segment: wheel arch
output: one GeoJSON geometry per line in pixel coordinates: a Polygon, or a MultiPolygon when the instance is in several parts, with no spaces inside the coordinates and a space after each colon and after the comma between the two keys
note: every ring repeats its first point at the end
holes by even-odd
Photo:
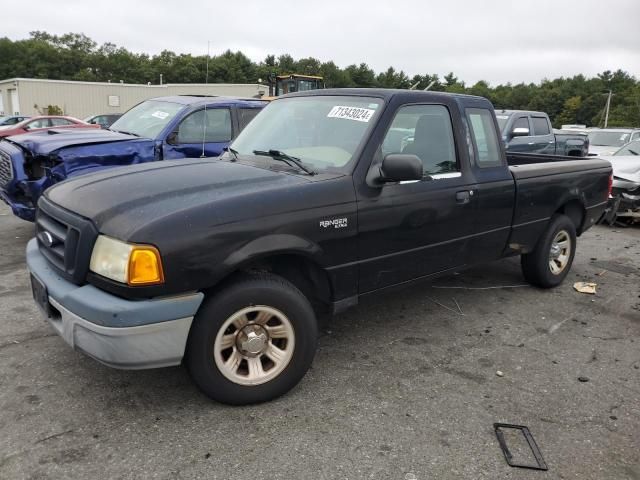
{"type": "Polygon", "coordinates": [[[330,307],[334,297],[334,287],[327,271],[322,265],[320,260],[323,251],[318,245],[306,239],[293,235],[276,234],[266,236],[248,243],[240,249],[229,255],[222,264],[223,273],[219,277],[215,284],[204,290],[212,291],[222,284],[233,280],[236,276],[251,272],[268,272],[281,276],[296,286],[309,300],[317,311],[324,311],[330,307]]]}
{"type": "Polygon", "coordinates": [[[586,216],[586,211],[583,200],[574,197],[573,199],[567,200],[556,209],[555,214],[562,214],[568,217],[574,225],[576,229],[576,233],[579,237],[582,232],[584,223],[586,216]]]}

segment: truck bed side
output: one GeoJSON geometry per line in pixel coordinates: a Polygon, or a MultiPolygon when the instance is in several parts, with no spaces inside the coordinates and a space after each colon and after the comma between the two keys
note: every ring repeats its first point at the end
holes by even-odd
{"type": "Polygon", "coordinates": [[[584,160],[573,157],[548,158],[544,155],[509,155],[510,171],[515,181],[516,193],[511,235],[508,244],[508,253],[527,253],[533,249],[551,217],[557,213],[564,213],[574,221],[578,235],[594,224],[603,213],[607,202],[609,180],[611,173],[611,166],[609,162],[597,159],[584,160]],[[513,164],[513,160],[534,160],[530,157],[538,157],[540,161],[536,163],[523,161],[519,164],[513,164]]]}

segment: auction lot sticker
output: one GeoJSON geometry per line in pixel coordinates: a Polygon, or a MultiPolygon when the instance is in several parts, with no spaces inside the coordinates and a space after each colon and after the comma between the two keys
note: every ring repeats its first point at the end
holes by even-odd
{"type": "Polygon", "coordinates": [[[376,110],[366,108],[343,106],[334,106],[330,112],[328,113],[327,117],[332,118],[337,118],[348,119],[363,122],[369,122],[376,110]]]}

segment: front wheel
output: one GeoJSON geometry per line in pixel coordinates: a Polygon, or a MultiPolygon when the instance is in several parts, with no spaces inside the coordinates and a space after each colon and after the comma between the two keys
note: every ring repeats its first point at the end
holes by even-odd
{"type": "Polygon", "coordinates": [[[576,243],[576,236],[575,225],[566,215],[556,215],[551,220],[547,228],[540,238],[536,247],[531,253],[522,255],[521,260],[522,271],[526,280],[532,284],[544,288],[551,288],[559,285],[566,277],[571,267],[575,255],[576,243]]]}
{"type": "Polygon", "coordinates": [[[213,399],[227,404],[240,405],[267,401],[286,393],[300,381],[310,366],[316,350],[317,334],[317,324],[314,312],[308,300],[293,284],[278,276],[269,274],[253,274],[234,282],[211,297],[205,299],[194,320],[187,344],[186,365],[194,381],[204,393],[213,399]]]}

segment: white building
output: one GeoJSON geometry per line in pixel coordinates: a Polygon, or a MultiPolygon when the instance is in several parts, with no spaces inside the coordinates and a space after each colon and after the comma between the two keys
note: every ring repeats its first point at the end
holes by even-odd
{"type": "Polygon", "coordinates": [[[67,115],[82,118],[97,114],[122,113],[143,100],[155,97],[174,95],[208,95],[258,98],[263,95],[268,95],[268,86],[259,84],[224,84],[220,83],[204,84],[176,84],[150,85],[34,79],[13,78],[0,81],[0,115],[38,115],[46,112],[48,106],[57,106],[67,115]]]}

